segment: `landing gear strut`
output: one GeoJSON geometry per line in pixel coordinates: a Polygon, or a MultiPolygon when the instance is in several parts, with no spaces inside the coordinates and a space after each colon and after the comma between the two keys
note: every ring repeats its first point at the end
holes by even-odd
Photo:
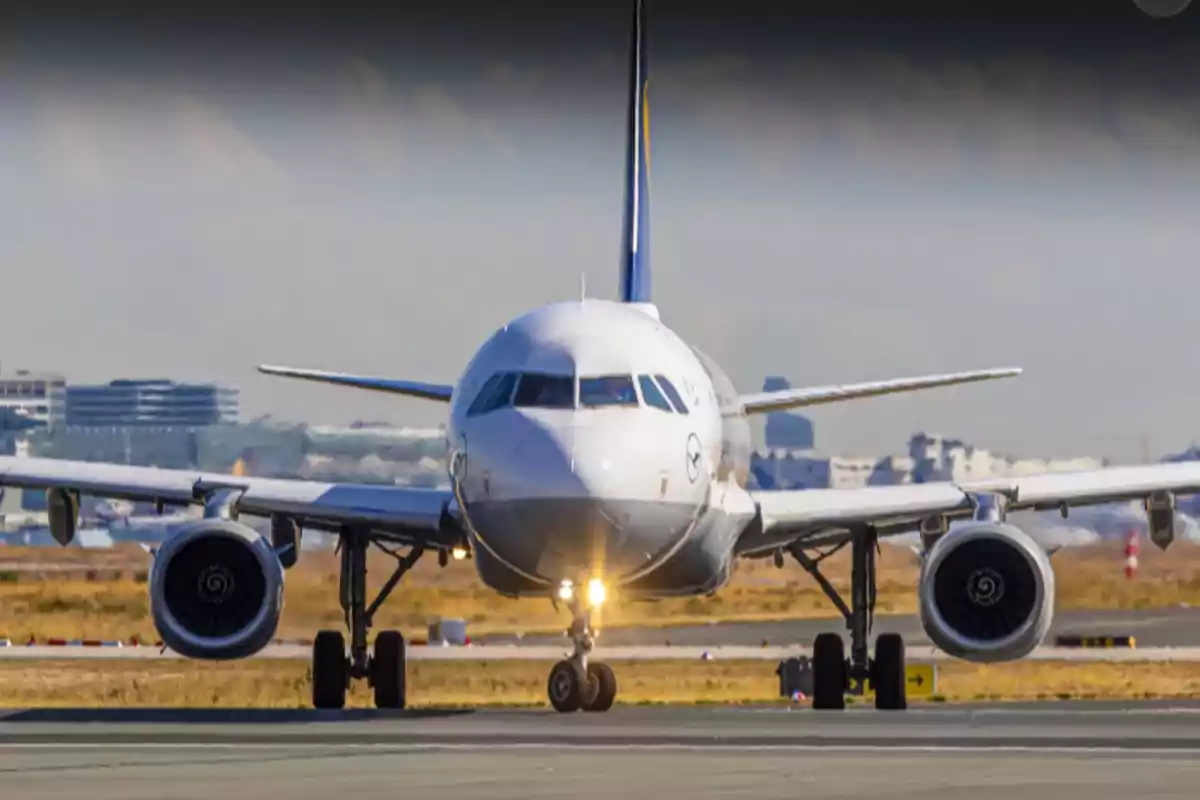
{"type": "Polygon", "coordinates": [[[588,657],[594,646],[594,638],[591,626],[591,609],[581,598],[575,597],[571,602],[573,620],[568,632],[574,646],[573,655],[556,663],[551,669],[547,685],[549,699],[555,710],[565,713],[581,710],[595,712],[608,711],[613,705],[617,691],[617,686],[614,672],[608,665],[600,662],[590,662],[588,657]]]}
{"type": "Polygon", "coordinates": [[[341,567],[339,585],[340,600],[350,637],[350,649],[347,657],[345,638],[341,631],[320,631],[314,641],[312,663],[312,696],[314,708],[323,709],[340,709],[344,707],[350,680],[367,679],[374,690],[376,707],[399,709],[406,705],[406,647],[402,635],[396,631],[383,631],[376,637],[373,656],[368,654],[367,636],[375,614],[408,570],[423,556],[423,548],[414,547],[405,555],[400,555],[375,542],[376,546],[396,558],[397,568],[368,607],[366,600],[366,553],[372,541],[368,534],[355,530],[343,530],[340,536],[341,567]]]}
{"type": "Polygon", "coordinates": [[[814,557],[797,544],[788,550],[814,579],[843,615],[850,634],[850,658],[845,658],[843,640],[839,634],[825,632],[816,637],[813,646],[814,687],[813,708],[844,710],[846,693],[861,696],[866,692],[868,680],[874,690],[876,708],[883,710],[904,710],[907,706],[904,642],[898,634],[886,633],[877,637],[875,659],[870,659],[869,646],[876,601],[876,559],[878,551],[878,533],[872,526],[855,529],[848,542],[852,549],[851,589],[849,606],[820,571],[820,562],[842,548],[845,543],[814,557]]]}

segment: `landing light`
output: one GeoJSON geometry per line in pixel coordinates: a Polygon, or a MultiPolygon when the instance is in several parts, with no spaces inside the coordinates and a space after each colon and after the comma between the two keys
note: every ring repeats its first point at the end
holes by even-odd
{"type": "Polygon", "coordinates": [[[558,598],[564,601],[568,601],[572,599],[574,594],[573,584],[569,581],[563,581],[558,588],[558,598]]]}
{"type": "Polygon", "coordinates": [[[598,579],[592,579],[588,585],[588,604],[594,607],[599,607],[605,602],[607,595],[607,591],[602,581],[598,579]]]}
{"type": "Polygon", "coordinates": [[[461,547],[454,547],[451,551],[452,558],[456,561],[461,561],[465,559],[468,554],[466,549],[461,547]]]}

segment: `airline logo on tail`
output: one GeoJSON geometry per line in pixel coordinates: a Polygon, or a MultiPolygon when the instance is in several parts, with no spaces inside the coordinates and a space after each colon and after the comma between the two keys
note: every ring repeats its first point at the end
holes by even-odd
{"type": "Polygon", "coordinates": [[[630,303],[652,303],[649,240],[649,171],[650,167],[649,136],[648,68],[646,34],[646,0],[634,2],[634,23],[630,49],[626,144],[626,178],[623,241],[621,256],[621,300],[630,303]]]}
{"type": "Polygon", "coordinates": [[[642,169],[644,173],[647,191],[650,177],[650,122],[648,92],[648,77],[643,83],[641,88],[642,96],[642,154],[643,158],[642,169]]]}

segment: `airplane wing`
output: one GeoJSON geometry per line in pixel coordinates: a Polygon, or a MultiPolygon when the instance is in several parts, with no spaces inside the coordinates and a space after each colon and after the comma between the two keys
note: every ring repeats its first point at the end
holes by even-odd
{"type": "Polygon", "coordinates": [[[1005,496],[1008,510],[1044,510],[1142,499],[1157,491],[1184,495],[1200,493],[1200,462],[1177,463],[1110,468],[1070,473],[1056,473],[955,484],[950,482],[844,489],[757,491],[750,493],[758,513],[758,524],[750,526],[738,542],[738,552],[744,554],[762,553],[797,542],[814,545],[834,544],[846,539],[852,527],[871,524],[884,536],[916,531],[924,519],[943,515],[947,521],[970,518],[974,510],[973,495],[988,493],[1005,496]]]}
{"type": "Polygon", "coordinates": [[[440,401],[449,402],[452,396],[453,387],[449,385],[390,379],[366,376],[361,376],[317,370],[268,365],[262,365],[257,369],[264,374],[307,380],[440,401]]]}
{"type": "Polygon", "coordinates": [[[40,458],[0,457],[0,485],[33,489],[68,489],[92,496],[181,505],[202,505],[213,492],[224,490],[234,493],[233,507],[240,514],[255,516],[288,515],[304,528],[338,531],[347,524],[360,525],[394,541],[446,550],[461,543],[462,535],[452,509],[455,499],[450,491],[385,485],[328,483],[299,480],[256,478],[222,474],[40,458]]]}
{"type": "Polygon", "coordinates": [[[993,369],[861,383],[802,388],[744,395],[739,398],[745,413],[750,414],[770,412],[846,400],[998,379],[1020,375],[1022,370],[1018,368],[993,369]]]}

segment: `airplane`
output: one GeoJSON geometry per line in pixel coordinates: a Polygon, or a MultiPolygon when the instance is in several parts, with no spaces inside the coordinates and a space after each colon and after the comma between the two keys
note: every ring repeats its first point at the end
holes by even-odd
{"type": "Polygon", "coordinates": [[[0,485],[47,489],[54,537],[65,545],[75,535],[79,494],[202,508],[202,515],[162,543],[154,559],[149,584],[151,615],[165,645],[185,657],[218,661],[252,656],[272,641],[282,610],[285,571],[296,563],[302,529],[336,534],[341,552],[340,597],[349,632],[321,630],[312,647],[312,704],[319,709],[343,708],[351,680],[368,680],[379,708],[403,708],[407,703],[406,644],[399,631],[382,631],[368,643],[375,612],[418,559],[435,552],[441,564],[470,556],[481,582],[502,596],[549,599],[569,608],[571,652],[551,668],[547,682],[548,701],[558,712],[606,712],[615,702],[618,686],[612,667],[589,657],[596,641],[592,614],[606,602],[703,595],[720,591],[740,559],[792,557],[810,573],[845,619],[851,648],[837,632],[822,633],[812,643],[815,709],[840,709],[869,682],[880,710],[906,709],[905,644],[897,633],[879,633],[872,652],[877,543],[885,537],[919,531],[922,553],[918,592],[920,617],[934,645],[963,660],[990,663],[1024,658],[1045,638],[1054,612],[1054,574],[1045,550],[1006,518],[1011,510],[1044,510],[1140,499],[1149,511],[1151,539],[1165,548],[1173,538],[1175,494],[1200,492],[1200,466],[1188,463],[1113,468],[957,484],[950,482],[840,490],[754,491],[747,489],[751,443],[748,417],[766,412],[1015,376],[1015,367],[740,395],[721,367],[664,323],[652,298],[649,223],[648,9],[634,0],[630,49],[619,300],[582,298],[551,303],[506,322],[485,340],[453,385],[263,365],[261,373],[359,388],[447,404],[447,489],[325,483],[35,458],[0,457],[0,485]],[[366,602],[366,552],[373,545],[396,556],[397,567],[373,601],[366,602]],[[853,554],[850,596],[845,600],[820,571],[824,556],[847,545],[853,554]],[[269,533],[262,536],[239,520],[240,515],[270,518],[269,533]]]}

